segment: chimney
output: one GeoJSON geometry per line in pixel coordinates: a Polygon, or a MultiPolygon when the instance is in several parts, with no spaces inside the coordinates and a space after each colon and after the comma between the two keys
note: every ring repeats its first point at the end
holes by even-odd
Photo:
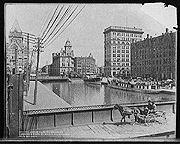
{"type": "Polygon", "coordinates": [[[152,39],[152,36],[150,36],[150,39],[152,39]]]}
{"type": "Polygon", "coordinates": [[[147,34],[147,38],[149,38],[149,34],[147,34]]]}
{"type": "Polygon", "coordinates": [[[168,33],[168,28],[166,28],[166,33],[168,33]]]}

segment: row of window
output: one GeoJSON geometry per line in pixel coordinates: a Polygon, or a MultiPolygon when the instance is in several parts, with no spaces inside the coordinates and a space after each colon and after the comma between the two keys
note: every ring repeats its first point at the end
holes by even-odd
{"type": "MultiPolygon", "coordinates": [[[[109,40],[105,41],[105,44],[124,44],[120,41],[116,40],[109,40]]],[[[128,41],[133,42],[131,41],[135,42],[140,41],[140,39],[132,38],[122,38],[118,40],[128,41]]]]}
{"type": "Polygon", "coordinates": [[[174,61],[170,58],[164,58],[166,59],[152,60],[147,60],[139,62],[132,62],[133,67],[134,66],[139,65],[141,66],[142,65],[152,65],[150,64],[155,65],[168,64],[172,64],[172,61],[174,61]]]}
{"type": "Polygon", "coordinates": [[[153,68],[149,67],[136,67],[132,68],[132,71],[135,73],[148,72],[152,72],[159,73],[160,71],[163,72],[167,72],[174,71],[174,67],[172,66],[167,67],[163,66],[158,66],[156,67],[151,67],[153,68]]]}
{"type": "Polygon", "coordinates": [[[130,64],[128,63],[113,63],[113,66],[130,66],[130,64]]]}
{"type": "Polygon", "coordinates": [[[135,37],[142,37],[142,34],[135,34],[131,33],[119,32],[112,32],[113,36],[122,36],[135,37]]]}

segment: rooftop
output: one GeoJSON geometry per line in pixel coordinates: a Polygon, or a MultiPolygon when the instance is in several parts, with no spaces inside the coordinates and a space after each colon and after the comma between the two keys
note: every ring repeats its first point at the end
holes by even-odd
{"type": "Polygon", "coordinates": [[[133,27],[135,28],[130,27],[126,27],[116,26],[111,26],[107,28],[103,31],[105,32],[109,30],[113,30],[111,29],[118,30],[122,30],[129,31],[142,32],[142,29],[138,28],[133,27]]]}

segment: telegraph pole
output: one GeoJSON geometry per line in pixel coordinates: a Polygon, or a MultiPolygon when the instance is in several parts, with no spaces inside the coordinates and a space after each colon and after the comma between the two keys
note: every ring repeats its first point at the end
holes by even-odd
{"type": "Polygon", "coordinates": [[[38,75],[39,61],[40,47],[40,39],[38,36],[37,50],[37,60],[36,73],[35,83],[34,96],[34,105],[36,105],[37,89],[37,81],[38,75]]]}
{"type": "Polygon", "coordinates": [[[30,75],[29,70],[29,33],[27,33],[27,57],[26,70],[26,81],[28,85],[29,88],[29,73],[30,75]]]}

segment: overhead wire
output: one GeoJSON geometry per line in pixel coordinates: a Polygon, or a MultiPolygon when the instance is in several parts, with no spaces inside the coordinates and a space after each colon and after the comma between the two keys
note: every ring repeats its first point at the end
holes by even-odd
{"type": "Polygon", "coordinates": [[[76,7],[66,20],[63,24],[58,30],[59,31],[55,31],[57,32],[53,35],[54,36],[50,38],[52,39],[48,39],[50,40],[45,44],[44,42],[45,45],[44,46],[48,44],[57,34],[66,23],[70,18],[76,10],[78,6],[76,6],[76,7]]]}
{"type": "Polygon", "coordinates": [[[44,44],[53,33],[57,28],[59,25],[70,11],[72,7],[72,5],[70,5],[66,10],[62,17],[61,17],[59,21],[56,25],[52,31],[49,35],[44,41],[42,40],[44,44]]]}
{"type": "Polygon", "coordinates": [[[60,5],[58,5],[55,10],[49,22],[48,23],[48,24],[45,29],[41,37],[43,37],[51,22],[54,17],[55,14],[59,6],[60,5]]]}
{"type": "Polygon", "coordinates": [[[46,47],[50,45],[50,44],[60,36],[60,34],[62,34],[66,29],[74,20],[80,13],[84,8],[86,5],[84,5],[81,9],[76,15],[64,29],[62,32],[57,35],[57,37],[50,42],[51,41],[47,41],[50,43],[47,43],[43,46],[46,47]]]}
{"type": "Polygon", "coordinates": [[[64,7],[64,5],[63,5],[58,13],[50,27],[46,33],[41,39],[43,41],[45,37],[46,37],[48,33],[51,29],[54,24],[58,18],[61,12],[64,7]]]}
{"type": "Polygon", "coordinates": [[[47,23],[49,16],[50,18],[51,11],[49,11],[48,16],[47,14],[44,22],[42,26],[40,32],[39,30],[38,38],[42,32],[44,27],[45,27],[46,22],[47,23]]]}

